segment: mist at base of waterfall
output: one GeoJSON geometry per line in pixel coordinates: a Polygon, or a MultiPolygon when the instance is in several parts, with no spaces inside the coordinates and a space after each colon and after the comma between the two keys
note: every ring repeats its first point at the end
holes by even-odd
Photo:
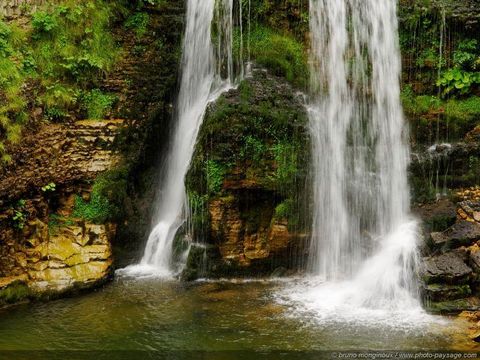
{"type": "Polygon", "coordinates": [[[417,224],[415,220],[411,220],[402,224],[396,229],[382,239],[377,239],[380,248],[360,266],[353,277],[347,276],[342,280],[330,280],[320,276],[312,276],[298,281],[292,286],[281,290],[276,297],[280,304],[292,307],[291,316],[300,316],[300,314],[309,314],[313,321],[321,323],[335,323],[360,324],[364,326],[383,326],[408,329],[427,327],[434,323],[443,322],[439,318],[428,315],[423,309],[418,296],[414,296],[416,291],[408,286],[415,281],[410,278],[414,273],[415,263],[408,260],[416,257],[414,253],[417,246],[417,224]]]}

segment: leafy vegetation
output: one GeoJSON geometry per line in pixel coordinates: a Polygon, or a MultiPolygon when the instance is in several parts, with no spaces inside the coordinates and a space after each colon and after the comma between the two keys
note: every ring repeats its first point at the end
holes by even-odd
{"type": "Polygon", "coordinates": [[[94,89],[83,93],[81,97],[82,108],[86,114],[89,119],[101,119],[111,111],[112,107],[117,100],[117,96],[110,94],[106,94],[98,89],[94,89]]]}
{"type": "Polygon", "coordinates": [[[54,192],[56,189],[56,184],[52,182],[46,185],[41,188],[42,192],[46,193],[47,192],[54,192]]]}
{"type": "Polygon", "coordinates": [[[407,86],[402,90],[402,100],[405,111],[413,123],[414,131],[416,127],[419,128],[419,139],[426,135],[426,130],[430,127],[440,127],[444,137],[448,136],[449,140],[459,139],[463,138],[467,132],[474,128],[480,118],[480,97],[476,96],[472,96],[465,98],[456,98],[444,99],[431,95],[415,95],[411,87],[407,86]]]}
{"type": "MultiPolygon", "coordinates": [[[[243,43],[249,43],[249,47],[244,47],[245,57],[249,55],[260,65],[264,66],[276,75],[285,77],[288,81],[301,88],[306,88],[308,80],[308,73],[307,56],[303,44],[287,33],[284,34],[262,25],[256,24],[252,29],[249,38],[248,34],[244,34],[245,38],[243,43]],[[247,51],[250,50],[250,55],[247,51]]],[[[237,33],[235,44],[236,51],[239,52],[239,34],[237,33]]]]}
{"type": "Polygon", "coordinates": [[[24,228],[27,220],[26,205],[26,201],[22,199],[21,200],[20,199],[12,210],[13,212],[12,221],[15,228],[20,230],[24,228]]]}
{"type": "Polygon", "coordinates": [[[72,215],[74,217],[82,218],[91,222],[101,224],[121,217],[124,210],[123,203],[127,193],[127,170],[123,168],[107,172],[99,176],[94,182],[89,200],[84,200],[81,196],[77,196],[75,200],[75,206],[72,215]]]}
{"type": "Polygon", "coordinates": [[[61,121],[69,117],[70,113],[81,107],[85,110],[86,116],[102,117],[114,101],[109,95],[101,94],[96,88],[100,80],[111,68],[117,59],[119,51],[110,31],[110,20],[112,16],[111,4],[103,0],[97,1],[90,0],[82,2],[67,0],[55,6],[47,6],[31,15],[31,28],[24,26],[20,27],[14,22],[7,23],[0,20],[0,154],[4,163],[12,160],[6,151],[6,143],[15,143],[20,140],[23,128],[28,122],[27,108],[33,106],[43,107],[45,120],[61,121]]]}
{"type": "Polygon", "coordinates": [[[212,160],[207,160],[205,165],[206,167],[207,181],[208,189],[210,193],[217,193],[221,191],[224,177],[226,172],[224,166],[217,162],[212,160]]]}
{"type": "Polygon", "coordinates": [[[136,33],[136,36],[140,38],[141,37],[146,33],[147,27],[150,19],[148,14],[144,12],[137,12],[129,17],[126,21],[125,24],[125,28],[132,30],[136,33]]]}

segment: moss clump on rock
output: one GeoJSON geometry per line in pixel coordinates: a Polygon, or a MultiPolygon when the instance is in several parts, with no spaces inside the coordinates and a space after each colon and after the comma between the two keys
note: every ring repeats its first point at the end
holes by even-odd
{"type": "Polygon", "coordinates": [[[32,296],[31,291],[25,283],[21,281],[15,281],[6,287],[0,290],[0,305],[4,304],[5,305],[17,303],[21,301],[25,300],[32,296]]]}

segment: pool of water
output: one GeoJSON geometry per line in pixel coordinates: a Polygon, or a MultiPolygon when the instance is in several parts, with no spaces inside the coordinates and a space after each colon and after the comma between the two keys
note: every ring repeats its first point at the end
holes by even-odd
{"type": "Polygon", "coordinates": [[[156,279],[130,279],[120,278],[95,292],[77,297],[58,300],[46,303],[28,304],[0,311],[0,351],[11,350],[121,350],[168,351],[258,351],[369,350],[460,350],[470,349],[466,337],[466,324],[447,318],[432,317],[432,322],[416,324],[412,319],[412,326],[396,326],[393,318],[391,323],[368,323],[331,319],[323,321],[314,313],[298,310],[298,305],[291,304],[278,295],[295,288],[295,280],[285,281],[206,281],[187,284],[156,279]]]}

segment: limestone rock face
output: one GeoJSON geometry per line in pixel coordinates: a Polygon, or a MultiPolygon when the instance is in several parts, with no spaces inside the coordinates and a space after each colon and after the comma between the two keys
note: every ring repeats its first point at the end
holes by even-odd
{"type": "Polygon", "coordinates": [[[74,209],[77,197],[87,201],[91,195],[91,182],[100,174],[115,167],[122,160],[113,150],[112,144],[123,125],[123,120],[78,121],[69,126],[53,124],[46,125],[35,134],[30,134],[11,152],[14,156],[12,164],[0,170],[0,304],[13,302],[25,297],[43,297],[91,287],[104,281],[111,275],[113,258],[111,244],[116,232],[116,226],[110,223],[96,224],[74,216],[74,209]],[[51,183],[50,191],[46,186],[51,183]],[[20,295],[11,297],[16,293],[20,295]]]}
{"type": "Polygon", "coordinates": [[[111,242],[115,232],[115,226],[110,224],[102,225],[95,225],[79,220],[73,225],[60,229],[54,234],[49,233],[47,225],[39,220],[35,220],[26,226],[26,233],[31,234],[31,238],[26,238],[23,242],[12,247],[0,246],[2,253],[7,253],[9,258],[14,259],[13,275],[2,274],[0,278],[0,292],[8,287],[13,283],[19,281],[27,285],[32,294],[40,296],[45,293],[56,294],[68,291],[90,287],[105,280],[110,276],[112,268],[112,255],[111,242]]]}
{"type": "Polygon", "coordinates": [[[245,218],[241,212],[241,204],[237,201],[227,201],[219,199],[210,203],[209,211],[211,220],[211,236],[218,241],[220,253],[223,259],[234,262],[243,267],[247,267],[251,265],[253,260],[258,260],[267,259],[286,250],[297,243],[301,235],[289,232],[287,220],[272,219],[273,215],[271,207],[265,206],[258,209],[258,216],[254,219],[245,218]]]}
{"type": "Polygon", "coordinates": [[[36,10],[38,6],[48,4],[57,3],[59,0],[4,0],[0,2],[0,15],[4,16],[7,18],[12,18],[24,15],[27,15],[26,12],[32,12],[36,10]]]}
{"type": "Polygon", "coordinates": [[[11,165],[0,168],[0,205],[34,192],[49,183],[62,184],[92,180],[100,173],[106,170],[114,168],[120,161],[120,156],[113,151],[113,144],[115,137],[125,125],[123,120],[82,120],[69,125],[51,124],[42,127],[37,133],[26,136],[23,140],[21,145],[11,149],[12,159],[11,165]]]}

